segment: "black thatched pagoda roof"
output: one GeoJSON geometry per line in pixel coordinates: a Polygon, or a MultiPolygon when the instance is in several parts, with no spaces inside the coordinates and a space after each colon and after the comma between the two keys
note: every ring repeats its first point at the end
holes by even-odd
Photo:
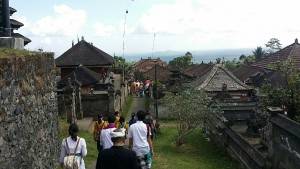
{"type": "Polygon", "coordinates": [[[17,10],[11,7],[9,7],[10,11],[10,15],[11,15],[16,12],[17,12],[17,10]]]}
{"type": "Polygon", "coordinates": [[[89,43],[82,39],[82,40],[68,50],[56,59],[55,58],[56,65],[57,67],[72,66],[77,66],[81,64],[87,66],[104,66],[111,65],[115,62],[114,61],[113,57],[106,53],[89,43]]]}
{"type": "Polygon", "coordinates": [[[18,33],[12,33],[11,36],[15,38],[23,38],[24,40],[24,45],[26,45],[32,41],[28,38],[18,33]]]}
{"type": "Polygon", "coordinates": [[[16,20],[12,19],[10,19],[11,24],[11,28],[17,29],[23,26],[24,26],[24,24],[16,20]]]}

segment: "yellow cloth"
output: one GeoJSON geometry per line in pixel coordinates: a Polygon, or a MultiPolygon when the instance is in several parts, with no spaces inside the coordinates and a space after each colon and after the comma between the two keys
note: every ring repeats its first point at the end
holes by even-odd
{"type": "Polygon", "coordinates": [[[102,129],[107,126],[107,123],[105,121],[101,120],[101,123],[98,123],[98,121],[95,122],[94,127],[93,136],[94,134],[94,139],[95,141],[99,141],[100,136],[101,132],[102,129]]]}
{"type": "Polygon", "coordinates": [[[119,121],[120,117],[119,116],[115,116],[116,118],[114,123],[116,128],[118,128],[119,124],[119,121]]]}
{"type": "Polygon", "coordinates": [[[102,120],[101,119],[101,123],[97,123],[99,122],[97,120],[94,124],[94,128],[93,133],[95,134],[100,130],[106,127],[108,124],[106,121],[102,120]]]}

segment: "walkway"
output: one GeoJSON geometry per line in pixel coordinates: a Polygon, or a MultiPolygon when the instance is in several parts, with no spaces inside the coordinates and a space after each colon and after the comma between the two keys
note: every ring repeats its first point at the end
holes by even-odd
{"type": "MultiPolygon", "coordinates": [[[[134,112],[136,113],[139,110],[144,110],[145,112],[145,96],[141,98],[142,97],[133,96],[133,101],[131,106],[128,112],[126,119],[125,119],[127,123],[131,118],[131,113],[134,112]]],[[[91,133],[93,129],[92,130],[93,125],[92,127],[93,118],[83,118],[85,119],[78,120],[77,123],[80,129],[87,130],[89,130],[91,133]]],[[[87,169],[95,169],[96,165],[96,158],[95,161],[93,161],[87,169]]],[[[129,145],[128,144],[128,138],[125,142],[125,146],[129,145]]]]}
{"type": "Polygon", "coordinates": [[[144,110],[145,112],[145,101],[146,99],[144,95],[141,99],[141,97],[133,96],[133,101],[131,106],[128,112],[127,116],[125,120],[127,121],[125,122],[129,122],[129,121],[131,118],[131,113],[133,112],[135,113],[140,110],[144,110]]]}

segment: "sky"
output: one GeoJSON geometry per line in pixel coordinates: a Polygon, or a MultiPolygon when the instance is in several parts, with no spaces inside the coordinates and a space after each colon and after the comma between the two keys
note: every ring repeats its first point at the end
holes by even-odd
{"type": "Polygon", "coordinates": [[[10,6],[18,11],[10,17],[24,23],[24,26],[15,31],[24,35],[33,41],[24,48],[32,50],[42,49],[49,52],[54,52],[56,58],[72,47],[72,40],[76,44],[83,36],[86,41],[91,43],[108,54],[112,55],[125,56],[134,53],[147,53],[170,50],[175,51],[213,50],[220,49],[255,48],[258,46],[264,47],[267,41],[272,38],[278,38],[284,47],[293,43],[295,39],[300,37],[299,9],[300,1],[296,0],[203,0],[81,0],[10,0],[10,6]]]}

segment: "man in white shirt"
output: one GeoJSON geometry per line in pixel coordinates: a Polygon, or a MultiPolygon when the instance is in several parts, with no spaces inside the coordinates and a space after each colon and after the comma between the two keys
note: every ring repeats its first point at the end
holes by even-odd
{"type": "Polygon", "coordinates": [[[129,141],[129,148],[132,148],[133,151],[135,151],[139,162],[142,169],[147,169],[151,167],[151,156],[155,156],[154,155],[152,144],[150,127],[146,125],[143,121],[145,119],[146,113],[141,110],[137,112],[137,122],[131,125],[129,129],[128,135],[129,141]]]}
{"type": "Polygon", "coordinates": [[[103,149],[108,149],[112,147],[113,143],[111,139],[111,135],[112,131],[114,131],[116,128],[114,123],[115,121],[115,116],[113,115],[109,115],[108,118],[108,123],[109,123],[106,127],[102,129],[100,137],[100,143],[103,147],[103,149]]]}

